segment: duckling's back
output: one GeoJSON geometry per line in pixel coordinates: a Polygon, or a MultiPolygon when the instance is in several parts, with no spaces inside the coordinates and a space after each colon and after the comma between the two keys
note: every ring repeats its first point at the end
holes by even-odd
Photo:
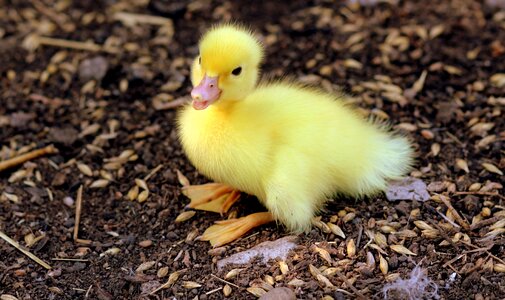
{"type": "Polygon", "coordinates": [[[237,117],[243,116],[262,124],[259,128],[267,128],[271,144],[267,156],[272,158],[270,169],[279,169],[295,178],[293,185],[304,184],[310,187],[313,193],[323,198],[336,192],[357,196],[374,193],[386,189],[387,180],[402,177],[411,166],[413,153],[410,144],[405,138],[393,135],[385,129],[366,120],[340,99],[321,91],[288,83],[274,83],[259,86],[244,102],[234,114],[237,117]]]}

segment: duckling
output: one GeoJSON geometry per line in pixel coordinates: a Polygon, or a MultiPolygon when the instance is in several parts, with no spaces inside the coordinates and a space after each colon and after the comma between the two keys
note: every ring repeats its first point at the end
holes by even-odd
{"type": "Polygon", "coordinates": [[[191,92],[192,102],[180,110],[178,116],[178,127],[181,144],[188,158],[200,173],[216,182],[204,185],[185,185],[182,192],[192,200],[188,207],[224,213],[238,200],[241,192],[256,196],[268,211],[253,214],[240,218],[217,222],[206,230],[200,239],[209,241],[214,246],[219,246],[235,240],[254,227],[273,221],[281,223],[291,232],[300,233],[310,229],[312,219],[333,195],[346,195],[358,198],[373,195],[386,189],[389,180],[401,178],[411,167],[413,160],[413,149],[408,139],[392,132],[385,126],[365,119],[356,110],[345,103],[344,95],[334,95],[313,87],[308,87],[290,80],[264,81],[257,83],[264,54],[262,45],[249,29],[233,24],[222,24],[214,27],[203,36],[199,44],[199,55],[192,61],[191,80],[194,86],[191,92]]]}

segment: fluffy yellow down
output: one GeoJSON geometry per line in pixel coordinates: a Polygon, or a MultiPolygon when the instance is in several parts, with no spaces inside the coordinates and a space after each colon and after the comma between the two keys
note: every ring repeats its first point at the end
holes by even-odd
{"type": "Polygon", "coordinates": [[[189,105],[181,110],[178,120],[181,143],[189,159],[200,172],[212,180],[229,185],[244,192],[257,196],[278,221],[294,232],[307,231],[311,225],[311,219],[329,198],[339,193],[357,197],[373,194],[386,189],[388,180],[401,177],[408,171],[412,163],[413,151],[410,144],[406,138],[391,134],[388,130],[365,120],[338,97],[313,88],[309,88],[286,81],[256,84],[259,64],[263,55],[261,46],[248,30],[232,25],[224,25],[213,29],[203,37],[200,46],[200,56],[195,59],[192,71],[192,81],[196,86],[205,73],[220,76],[219,83],[222,93],[218,101],[206,109],[197,111],[189,105]],[[239,65],[243,68],[241,76],[233,76],[229,73],[239,65]]]}

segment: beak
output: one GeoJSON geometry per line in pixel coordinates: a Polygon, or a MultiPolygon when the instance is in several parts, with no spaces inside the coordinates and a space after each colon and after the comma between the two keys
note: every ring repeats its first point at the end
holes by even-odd
{"type": "Polygon", "coordinates": [[[219,76],[211,77],[205,75],[204,77],[197,86],[193,88],[191,92],[191,96],[193,100],[192,104],[194,109],[199,110],[205,109],[214,102],[219,99],[221,92],[218,86],[218,82],[219,76]]]}

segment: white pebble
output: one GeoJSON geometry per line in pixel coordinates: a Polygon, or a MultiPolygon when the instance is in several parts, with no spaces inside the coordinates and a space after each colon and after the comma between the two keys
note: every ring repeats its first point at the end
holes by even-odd
{"type": "Polygon", "coordinates": [[[68,196],[64,198],[63,201],[63,202],[66,206],[71,207],[73,206],[75,201],[73,201],[75,200],[71,197],[68,196]]]}

